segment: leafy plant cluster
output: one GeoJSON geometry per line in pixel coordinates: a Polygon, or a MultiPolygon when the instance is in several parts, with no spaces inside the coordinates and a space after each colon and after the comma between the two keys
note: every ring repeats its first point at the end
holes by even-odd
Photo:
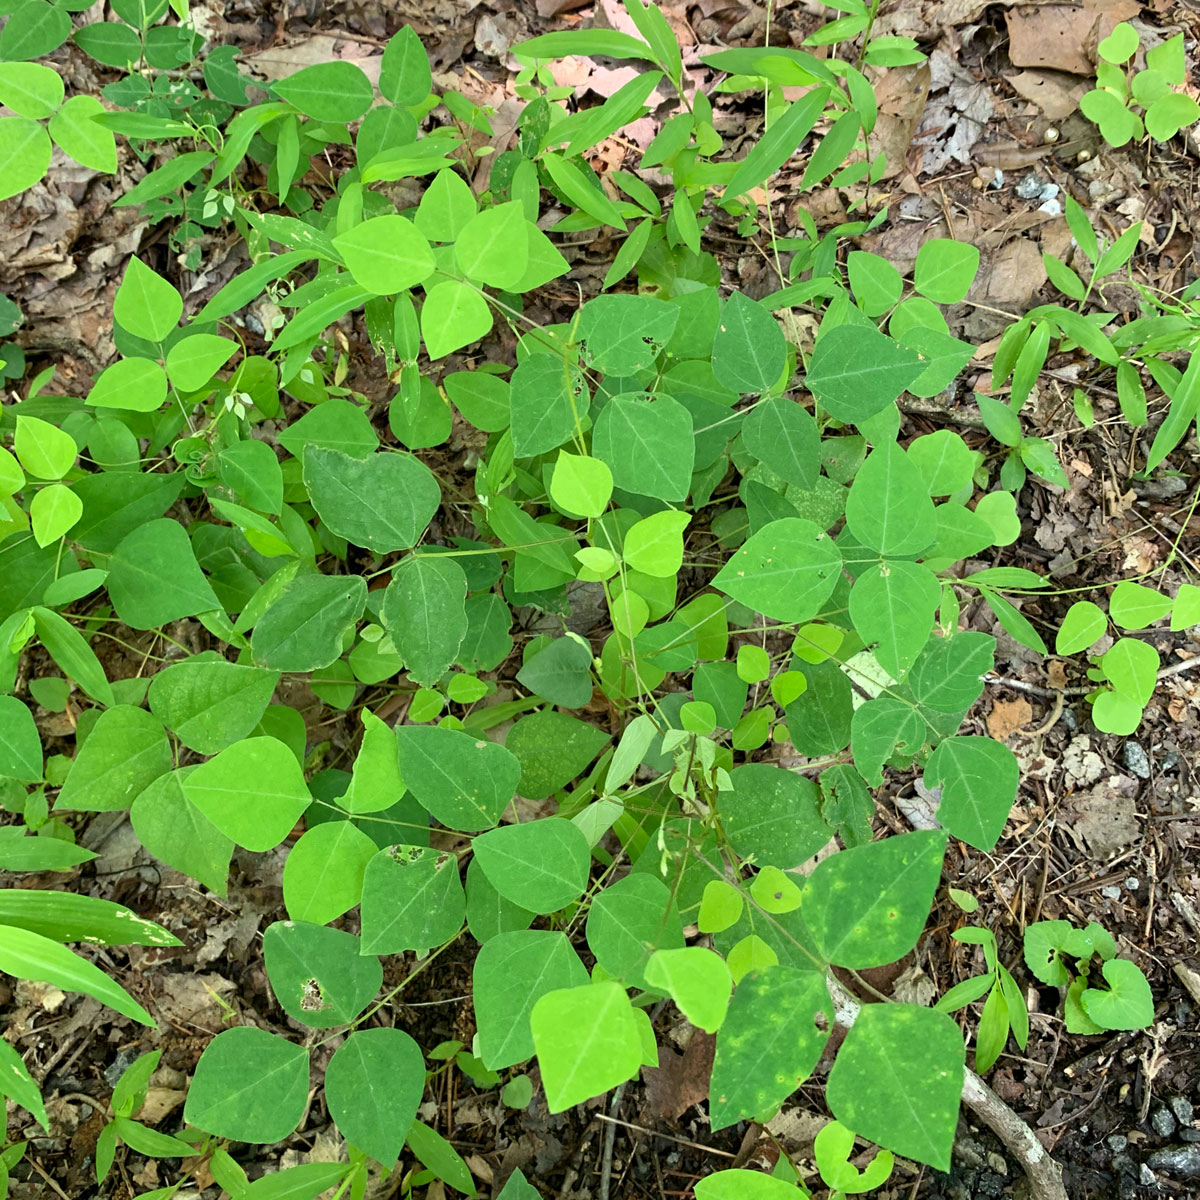
{"type": "MultiPolygon", "coordinates": [[[[197,1063],[179,1133],[164,1135],[137,1121],[156,1052],[135,1061],[117,1087],[95,1165],[103,1179],[121,1143],[142,1154],[198,1157],[231,1197],[364,1195],[370,1169],[400,1170],[405,1195],[433,1178],[473,1195],[467,1164],[417,1113],[430,1074],[455,1070],[519,1108],[531,1102],[535,1059],[548,1108],[557,1113],[624,1083],[658,1058],[649,1009],[665,998],[717,1041],[708,1110],[714,1130],[773,1113],[818,1065],[838,1017],[828,973],[896,962],[921,938],[951,836],[985,853],[996,845],[1018,790],[1018,762],[1001,742],[958,732],[994,664],[995,638],[960,627],[961,604],[982,600],[1013,635],[1046,649],[1009,596],[1045,587],[1032,571],[963,564],[1017,539],[1024,470],[1062,482],[1052,443],[1021,434],[1018,399],[979,398],[1004,464],[945,429],[900,444],[898,397],[943,394],[972,356],[941,311],[966,297],[979,267],[975,247],[939,238],[922,246],[910,280],[879,256],[838,246],[884,219],[864,203],[885,165],[867,146],[877,107],[863,65],[912,61],[911,42],[869,36],[875,9],[850,4],[814,45],[862,36],[856,63],[772,47],[710,54],[725,91],[766,93],[769,126],[741,160],[728,160],[705,95],[685,88],[678,44],[658,9],[627,0],[639,37],[599,29],[549,34],[520,45],[518,148],[497,153],[481,193],[457,169],[490,115],[453,91],[436,96],[420,38],[403,28],[383,52],[378,99],[362,70],[344,61],[305,67],[255,99],[230,50],[203,58],[205,90],[168,72],[200,51],[183,4],[113,4],[118,21],[71,30],[68,5],[11,0],[0,40],[0,174],[10,195],[42,178],[52,142],[94,170],[116,170],[118,135],[144,163],[175,145],[121,200],[171,224],[177,250],[192,255],[203,229],[229,223],[253,261],[195,313],[146,261],[130,260],[113,301],[117,358],[82,397],[48,394],[48,371],[2,414],[0,572],[0,770],[4,808],[24,821],[0,831],[0,865],[10,870],[69,870],[91,856],[73,844],[79,814],[125,810],[147,851],[224,896],[234,852],[286,849],[283,919],[262,937],[267,976],[294,1037],[240,1024],[213,1037],[197,1063]],[[803,237],[775,239],[782,289],[762,301],[726,289],[704,235],[716,219],[756,229],[761,189],[804,143],[811,146],[800,192],[828,181],[862,190],[863,218],[822,235],[802,209],[803,237]],[[473,939],[474,1043],[423,1047],[395,1024],[390,1002],[462,937],[473,939]],[[350,1148],[348,1163],[306,1164],[250,1183],[229,1146],[286,1139],[308,1110],[313,1049],[335,1039],[320,1095],[350,1148]],[[565,324],[537,326],[524,316],[525,297],[569,273],[555,236],[602,228],[624,237],[601,289],[565,324]],[[640,162],[672,180],[669,199],[631,170],[600,183],[585,153],[643,113],[658,87],[679,100],[640,162]],[[545,64],[559,54],[596,54],[650,65],[597,108],[568,112],[545,64]],[[873,794],[895,771],[918,772],[939,792],[938,827],[873,841],[873,794]],[[328,765],[298,711],[280,700],[284,677],[299,677],[355,730],[352,762],[328,765]],[[131,69],[94,97],[64,98],[57,73],[35,61],[70,37],[102,65],[131,69]],[[394,390],[379,404],[354,389],[345,319],[360,319],[394,390]],[[513,635],[519,612],[564,620],[586,594],[604,605],[599,634],[513,635]],[[156,668],[111,679],[99,653],[131,632],[156,668]],[[43,747],[33,704],[75,721],[74,756],[43,747]],[[786,336],[774,312],[802,305],[819,321],[813,345],[786,336]],[[516,338],[515,367],[471,349],[498,327],[516,338]],[[399,210],[388,183],[425,179],[419,202],[399,210]],[[408,977],[383,994],[384,960],[405,954],[408,977]],[[471,447],[464,472],[445,467],[456,435],[471,447]],[[180,621],[203,627],[206,649],[182,644],[180,621]],[[805,759],[800,771],[770,761],[776,743],[805,759]],[[318,180],[309,160],[326,150],[339,168],[318,180]],[[497,697],[497,674],[515,682],[515,699],[497,697]]],[[[986,996],[975,1061],[986,1070],[1012,1031],[1023,1045],[1022,1000],[987,931],[958,931],[986,953],[988,975],[958,986],[937,1006],[867,1004],[835,1053],[817,1162],[825,1185],[847,1194],[879,1185],[895,1153],[947,1169],[965,1074],[964,1035],[947,1011],[986,996]],[[856,1136],[885,1148],[863,1174],[848,1163],[856,1136]]],[[[0,970],[91,994],[149,1028],[152,1015],[68,943],[173,945],[169,931],[96,899],[13,889],[0,894],[0,970]]],[[[1034,976],[1065,991],[1071,1027],[1132,1028],[1152,1019],[1144,977],[1099,931],[1048,924],[1025,949],[1034,976]]],[[[1051,306],[1024,318],[996,355],[1033,384],[1053,340],[1111,346],[1099,322],[1051,306]]],[[[1146,702],[1146,667],[1120,639],[1095,667],[1097,721],[1146,702]]],[[[1116,626],[1195,622],[1194,601],[1128,582],[1108,602],[1116,626]]],[[[701,1200],[804,1194],[786,1157],[775,1179],[735,1169],[699,1181],[701,1200]]],[[[18,1055],[0,1040],[0,1088],[47,1124],[38,1089],[18,1055]]],[[[1094,645],[1107,619],[1075,605],[1058,636],[1062,653],[1094,645]]],[[[518,1172],[504,1200],[537,1195],[518,1172]]]]}
{"type": "Polygon", "coordinates": [[[1096,85],[1080,99],[1082,113],[1099,128],[1101,135],[1110,146],[1122,147],[1132,140],[1142,140],[1148,133],[1155,141],[1165,142],[1200,119],[1200,106],[1192,96],[1178,90],[1186,80],[1184,35],[1180,33],[1144,51],[1145,67],[1136,70],[1133,62],[1142,44],[1138,31],[1129,23],[1121,22],[1096,46],[1099,57],[1096,85]]]}

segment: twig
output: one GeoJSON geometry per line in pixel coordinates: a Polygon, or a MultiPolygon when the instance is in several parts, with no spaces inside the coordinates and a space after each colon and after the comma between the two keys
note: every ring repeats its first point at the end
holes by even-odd
{"type": "Polygon", "coordinates": [[[598,1193],[598,1200],[609,1200],[616,1128],[619,1123],[615,1118],[623,1099],[627,1083],[622,1083],[616,1090],[610,1103],[608,1119],[606,1123],[602,1157],[601,1174],[598,1193]]]}
{"type": "MultiPolygon", "coordinates": [[[[1095,688],[1090,686],[1077,686],[1061,689],[1056,689],[1034,684],[1027,683],[1021,680],[986,673],[983,677],[985,683],[1006,688],[1044,699],[1054,700],[1059,697],[1072,697],[1090,694],[1095,688]]],[[[1200,666],[1200,655],[1176,662],[1160,669],[1156,675],[1156,683],[1173,677],[1200,666]]]]}
{"type": "Polygon", "coordinates": [[[730,1152],[655,1130],[602,1113],[597,1113],[596,1116],[599,1120],[639,1132],[653,1138],[661,1138],[689,1148],[695,1149],[716,1156],[733,1159],[737,1156],[730,1152]]]}
{"type": "MultiPolygon", "coordinates": [[[[964,1067],[964,1079],[961,1096],[964,1104],[985,1124],[992,1130],[1025,1171],[1035,1200],[1069,1200],[1061,1179],[1061,1168],[1045,1149],[1029,1127],[970,1069],[964,1067]]],[[[862,1007],[832,974],[828,974],[826,980],[834,1006],[836,1023],[848,1029],[852,1026],[862,1007]]]]}

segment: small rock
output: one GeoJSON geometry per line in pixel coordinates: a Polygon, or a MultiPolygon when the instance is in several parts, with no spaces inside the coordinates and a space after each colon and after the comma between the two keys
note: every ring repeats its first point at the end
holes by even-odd
{"type": "Polygon", "coordinates": [[[1124,886],[1128,891],[1135,892],[1140,886],[1140,879],[1135,876],[1130,876],[1126,878],[1124,886]]]}
{"type": "Polygon", "coordinates": [[[1182,1141],[1189,1143],[1200,1143],[1200,1129],[1192,1128],[1188,1127],[1181,1130],[1179,1135],[1182,1141]]]}
{"type": "Polygon", "coordinates": [[[1041,198],[1044,184],[1035,173],[1031,173],[1019,181],[1014,190],[1019,199],[1030,200],[1041,198]]]}
{"type": "Polygon", "coordinates": [[[1062,215],[1063,209],[1062,202],[1053,197],[1046,200],[1038,206],[1038,211],[1054,217],[1062,215]]]}
{"type": "Polygon", "coordinates": [[[1194,1107],[1184,1096],[1175,1096],[1168,1099],[1167,1104],[1180,1124],[1184,1126],[1190,1126],[1194,1117],[1194,1107]]]}
{"type": "Polygon", "coordinates": [[[987,1155],[987,1163],[991,1170],[995,1173],[1002,1176],[1007,1176],[1008,1172],[1008,1165],[1003,1157],[999,1154],[993,1151],[989,1151],[987,1155]]]}
{"type": "Polygon", "coordinates": [[[988,1171],[982,1171],[979,1176],[977,1184],[977,1196],[998,1197],[1003,1195],[1005,1188],[1005,1180],[1004,1176],[988,1171]]]}
{"type": "Polygon", "coordinates": [[[104,1070],[104,1076],[109,1085],[114,1087],[125,1071],[139,1056],[136,1050],[132,1048],[127,1048],[118,1052],[113,1061],[104,1070]]]}
{"type": "Polygon", "coordinates": [[[1130,740],[1125,742],[1123,755],[1125,765],[1130,772],[1139,778],[1144,779],[1149,778],[1151,771],[1150,762],[1146,751],[1138,742],[1130,740]]]}
{"type": "Polygon", "coordinates": [[[1160,1106],[1151,1114],[1150,1123],[1152,1128],[1157,1135],[1164,1139],[1170,1138],[1176,1128],[1177,1122],[1170,1109],[1160,1106]]]}
{"type": "Polygon", "coordinates": [[[1103,897],[1112,900],[1116,900],[1120,899],[1121,893],[1121,889],[1117,886],[1111,884],[1100,889],[1103,897]]]}
{"type": "Polygon", "coordinates": [[[1106,1144],[1115,1154],[1119,1154],[1125,1151],[1128,1145],[1128,1139],[1125,1135],[1119,1134],[1112,1134],[1106,1140],[1106,1144]]]}
{"type": "Polygon", "coordinates": [[[1144,1163],[1140,1165],[1139,1180],[1143,1186],[1152,1187],[1156,1186],[1158,1181],[1152,1170],[1144,1163]]]}
{"type": "Polygon", "coordinates": [[[1165,1148],[1152,1153],[1147,1160],[1150,1167],[1168,1174],[1179,1179],[1200,1179],[1200,1144],[1165,1148]]]}

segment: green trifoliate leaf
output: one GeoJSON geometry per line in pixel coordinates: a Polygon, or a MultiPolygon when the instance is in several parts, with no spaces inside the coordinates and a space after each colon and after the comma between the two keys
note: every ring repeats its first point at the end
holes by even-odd
{"type": "Polygon", "coordinates": [[[732,989],[732,980],[725,962],[713,951],[700,947],[687,947],[678,949],[656,950],[647,963],[644,976],[650,986],[669,995],[692,1024],[710,1033],[716,1032],[724,1022],[732,989]]]}
{"type": "Polygon", "coordinates": [[[820,438],[816,424],[811,415],[796,401],[787,397],[775,397],[757,404],[747,417],[742,427],[742,440],[747,450],[785,482],[808,489],[816,487],[820,470],[820,438]]]}
{"type": "Polygon", "coordinates": [[[362,891],[362,951],[366,954],[396,954],[412,951],[422,954],[454,937],[462,926],[465,916],[465,898],[455,856],[425,847],[395,844],[378,852],[367,864],[362,891]]]}
{"type": "Polygon", "coordinates": [[[148,522],[126,536],[116,548],[109,560],[108,592],[118,617],[134,629],[153,629],[180,618],[220,609],[220,602],[199,567],[185,528],[173,520],[161,519],[148,522]]]}
{"type": "Polygon", "coordinates": [[[122,280],[116,291],[113,303],[113,319],[130,333],[151,342],[161,342],[177,325],[182,315],[182,301],[175,288],[135,256],[130,259],[122,280]]]}
{"type": "Polygon", "coordinates": [[[409,556],[397,568],[384,596],[381,619],[414,680],[431,687],[452,666],[467,630],[465,603],[468,582],[462,569],[451,557],[435,554],[409,556]]]}
{"type": "Polygon", "coordinates": [[[827,1083],[827,1101],[837,1119],[860,1135],[890,1150],[944,1171],[949,1168],[963,1082],[965,1050],[957,1024],[947,1014],[910,1004],[870,1004],[863,1007],[837,1055],[827,1083]]]}
{"type": "Polygon", "coordinates": [[[85,811],[112,811],[128,807],[140,792],[172,768],[170,745],[160,722],[148,712],[128,705],[118,705],[103,712],[76,756],[55,804],[55,808],[85,811]]]}
{"type": "Polygon", "coordinates": [[[1148,1027],[1154,1020],[1154,1002],[1150,987],[1142,971],[1133,963],[1124,959],[1113,958],[1103,963],[1100,969],[1109,988],[1086,987],[1078,999],[1085,1014],[1096,1024],[1106,1030],[1134,1030],[1148,1027]]]}
{"type": "Polygon", "coordinates": [[[366,866],[377,850],[374,841],[348,820],[332,820],[317,825],[303,834],[289,852],[283,871],[283,889],[284,901],[290,918],[322,925],[332,922],[359,903],[366,866]]]}
{"type": "Polygon", "coordinates": [[[1169,598],[1149,587],[1128,580],[1118,583],[1109,600],[1109,616],[1122,629],[1131,630],[1144,628],[1165,616],[1171,611],[1172,603],[1169,598]]]}
{"type": "Polygon", "coordinates": [[[520,779],[521,769],[518,759],[502,746],[456,730],[440,727],[399,726],[396,731],[400,769],[406,784],[419,803],[442,824],[460,831],[473,832],[494,827],[515,793],[520,779]]]}
{"type": "Polygon", "coordinates": [[[394,1164],[405,1142],[425,1089],[426,1077],[425,1061],[418,1044],[406,1033],[393,1027],[354,1030],[335,1052],[326,1069],[324,1085],[326,1102],[339,1131],[350,1143],[379,1161],[386,1168],[394,1164]]]}
{"type": "Polygon", "coordinates": [[[360,286],[378,295],[393,295],[423,282],[433,274],[435,265],[434,255],[424,234],[410,220],[397,215],[384,215],[369,219],[333,239],[333,245],[342,256],[355,282],[360,286]]]}
{"type": "Polygon", "coordinates": [[[270,924],[263,936],[263,956],[272,991],[286,1013],[299,1023],[315,1028],[329,1028],[349,1023],[361,1014],[377,993],[382,982],[382,969],[377,957],[360,954],[360,943],[357,937],[341,930],[295,921],[270,924]]]}
{"type": "Polygon", "coordinates": [[[779,381],[787,361],[786,342],[777,322],[768,310],[740,292],[734,292],[724,305],[712,347],[712,370],[718,382],[736,392],[745,393],[767,391],[779,381]]]}
{"type": "Polygon", "coordinates": [[[834,589],[840,576],[842,557],[835,543],[813,522],[796,518],[785,518],[769,523],[752,536],[734,555],[713,580],[713,586],[743,604],[776,620],[799,623],[815,617],[834,589]]]}
{"type": "Polygon", "coordinates": [[[1058,655],[1069,655],[1088,648],[1102,636],[1107,628],[1107,620],[1103,611],[1091,601],[1076,601],[1069,608],[1057,635],[1055,646],[1058,655]]]}
{"type": "Polygon", "coordinates": [[[818,339],[806,374],[806,384],[829,414],[840,421],[859,423],[885,410],[905,388],[925,371],[926,365],[915,351],[902,348],[892,339],[872,329],[846,324],[824,332],[818,339]]]}
{"type": "Polygon", "coordinates": [[[305,114],[319,121],[339,124],[353,121],[363,116],[373,101],[374,93],[366,74],[355,64],[343,61],[331,61],[303,68],[273,85],[275,92],[305,114]]]}
{"type": "Polygon", "coordinates": [[[1019,766],[1011,749],[988,737],[956,736],[940,742],[925,767],[925,781],[930,787],[942,786],[942,798],[938,810],[938,820],[952,835],[983,851],[990,851],[999,839],[1015,798],[1019,779],[1019,766]]]}
{"type": "Polygon", "coordinates": [[[549,485],[550,495],[553,503],[566,514],[579,517],[597,517],[603,514],[611,497],[613,488],[613,475],[608,465],[596,458],[576,455],[564,450],[557,457],[549,485]]]}
{"type": "Polygon", "coordinates": [[[668,396],[631,395],[615,396],[601,411],[596,420],[593,438],[593,454],[611,468],[615,486],[638,495],[655,497],[672,503],[682,501],[689,492],[695,455],[695,442],[691,414],[683,405],[668,396]]]}
{"type": "Polygon", "coordinates": [[[648,873],[635,872],[605,889],[593,901],[586,924],[587,941],[598,962],[610,976],[620,979],[631,986],[646,988],[644,970],[648,957],[656,948],[674,949],[683,947],[682,924],[670,890],[661,880],[648,873]]]}
{"type": "Polygon", "coordinates": [[[760,865],[769,863],[789,870],[806,861],[831,839],[832,831],[820,815],[817,787],[812,781],[791,771],[765,763],[741,765],[731,772],[732,790],[718,792],[717,802],[723,828],[731,844],[740,857],[753,860],[760,865]]]}
{"type": "Polygon", "coordinates": [[[914,288],[925,298],[939,304],[953,304],[962,300],[970,289],[978,270],[980,259],[979,248],[969,243],[937,238],[928,240],[919,249],[914,270],[914,288]]]}
{"type": "Polygon", "coordinates": [[[875,653],[880,664],[897,680],[902,679],[925,646],[941,596],[941,587],[935,575],[925,566],[895,559],[877,566],[868,566],[857,578],[851,590],[849,608],[854,627],[867,643],[878,642],[875,653]]]}
{"type": "Polygon", "coordinates": [[[585,357],[589,365],[607,374],[623,377],[633,376],[650,367],[658,354],[670,339],[680,315],[680,308],[650,296],[610,294],[599,296],[587,302],[580,310],[580,332],[585,345],[585,357]]]}
{"type": "Polygon", "coordinates": [[[802,911],[829,962],[854,970],[895,962],[915,945],[925,924],[940,877],[946,839],[944,832],[916,831],[839,852],[818,864],[805,888],[802,911]]]}
{"type": "Polygon", "coordinates": [[[479,1055],[488,1069],[501,1070],[530,1058],[535,1050],[530,1024],[530,1012],[541,997],[556,990],[586,987],[588,973],[565,935],[558,931],[521,931],[501,932],[484,943],[474,962],[472,990],[479,1038],[479,1055]]]}
{"type": "Polygon", "coordinates": [[[221,1032],[206,1046],[195,1069],[184,1110],[184,1118],[189,1124],[220,1137],[259,1145],[280,1141],[295,1130],[307,1106],[309,1083],[309,1052],[302,1046],[294,1045],[279,1036],[253,1026],[242,1026],[221,1032]]]}
{"type": "Polygon", "coordinates": [[[310,573],[298,575],[288,583],[255,624],[252,645],[253,658],[259,665],[282,671],[306,672],[326,668],[341,655],[346,631],[357,622],[365,606],[367,587],[363,578],[310,573]]]}
{"type": "Polygon", "coordinates": [[[740,981],[718,1036],[709,1094],[711,1124],[715,1131],[745,1119],[766,1118],[813,1072],[833,1026],[831,1003],[822,973],[777,965],[746,976],[740,981]]]}
{"type": "Polygon", "coordinates": [[[365,458],[353,458],[338,450],[313,446],[304,455],[303,479],[315,509],[328,528],[352,543],[380,553],[411,548],[416,544],[441,502],[441,490],[432,472],[418,459],[407,453],[380,451],[365,458]]]}
{"type": "Polygon", "coordinates": [[[971,632],[961,632],[948,637],[931,637],[908,675],[908,683],[919,702],[939,712],[965,711],[982,693],[984,675],[993,668],[995,640],[988,635],[971,632]]]}
{"type": "Polygon", "coordinates": [[[591,858],[589,845],[584,834],[573,822],[556,818],[547,818],[498,827],[473,839],[473,851],[489,881],[508,900],[529,911],[543,914],[556,912],[578,898],[586,888],[591,858]]]}
{"type": "Polygon", "coordinates": [[[220,896],[226,895],[228,872],[235,845],[184,795],[181,780],[191,767],[162,774],[148,784],[134,799],[130,811],[130,819],[139,841],[155,857],[196,880],[220,896]]]}
{"type": "Polygon", "coordinates": [[[851,533],[863,545],[888,556],[915,554],[927,548],[936,538],[936,520],[923,475],[895,442],[888,442],[874,449],[855,476],[846,503],[846,521],[851,533]]]}

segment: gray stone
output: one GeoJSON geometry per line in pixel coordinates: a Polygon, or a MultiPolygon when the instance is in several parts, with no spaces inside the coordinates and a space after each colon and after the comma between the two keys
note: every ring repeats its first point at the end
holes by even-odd
{"type": "Polygon", "coordinates": [[[1123,757],[1125,765],[1132,774],[1142,779],[1150,778],[1151,769],[1149,758],[1144,748],[1137,741],[1129,740],[1124,743],[1123,757]]]}
{"type": "Polygon", "coordinates": [[[1200,1129],[1192,1128],[1188,1127],[1181,1130],[1179,1134],[1182,1141],[1189,1143],[1200,1143],[1200,1129]]]}
{"type": "Polygon", "coordinates": [[[1151,1127],[1158,1136],[1164,1139],[1171,1137],[1175,1130],[1177,1122],[1170,1109],[1160,1106],[1153,1111],[1150,1118],[1151,1127]]]}
{"type": "Polygon", "coordinates": [[[1106,1140],[1106,1144],[1115,1154],[1119,1154],[1125,1151],[1128,1145],[1128,1139],[1125,1135],[1119,1134],[1112,1134],[1106,1140]]]}
{"type": "Polygon", "coordinates": [[[1186,1126],[1191,1125],[1194,1117],[1194,1107],[1184,1096],[1175,1096],[1168,1099],[1167,1104],[1180,1124],[1186,1126]]]}
{"type": "Polygon", "coordinates": [[[1156,1186],[1158,1181],[1152,1170],[1144,1163],[1140,1165],[1139,1180],[1142,1185],[1150,1187],[1156,1186]]]}
{"type": "Polygon", "coordinates": [[[1200,1179],[1200,1146],[1195,1144],[1166,1148],[1156,1151],[1148,1157],[1148,1164],[1152,1169],[1164,1172],[1178,1179],[1200,1179]]]}

